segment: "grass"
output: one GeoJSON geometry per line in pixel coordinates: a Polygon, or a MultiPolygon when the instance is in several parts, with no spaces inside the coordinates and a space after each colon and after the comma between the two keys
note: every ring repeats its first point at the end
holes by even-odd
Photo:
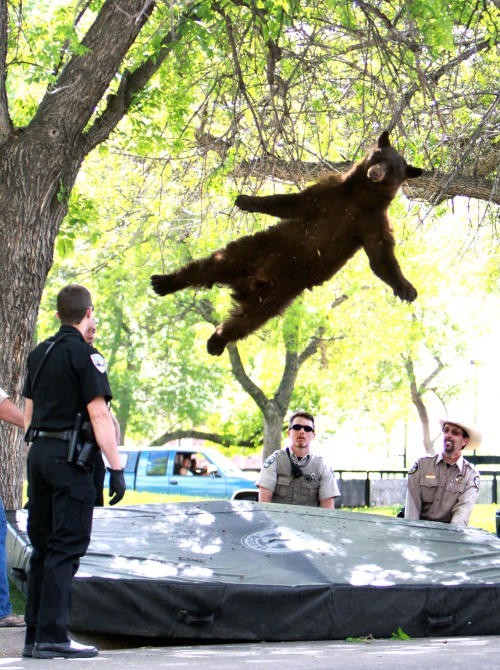
{"type": "Polygon", "coordinates": [[[24,615],[26,599],[23,593],[20,592],[14,584],[11,582],[9,583],[10,589],[10,599],[12,606],[13,612],[20,615],[24,615]]]}
{"type": "MultiPolygon", "coordinates": [[[[496,511],[500,509],[500,505],[490,504],[476,504],[473,509],[469,524],[470,527],[480,528],[492,533],[496,533],[496,511]]],[[[368,507],[353,508],[352,511],[380,514],[390,516],[395,516],[400,508],[400,506],[393,506],[391,507],[378,507],[366,508],[368,507]]]]}

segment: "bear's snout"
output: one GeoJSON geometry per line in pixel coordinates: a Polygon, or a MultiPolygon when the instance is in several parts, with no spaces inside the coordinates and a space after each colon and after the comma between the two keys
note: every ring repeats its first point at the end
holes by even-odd
{"type": "Polygon", "coordinates": [[[372,181],[377,183],[381,181],[385,178],[386,174],[386,168],[381,164],[375,164],[368,169],[367,174],[368,179],[372,181]]]}

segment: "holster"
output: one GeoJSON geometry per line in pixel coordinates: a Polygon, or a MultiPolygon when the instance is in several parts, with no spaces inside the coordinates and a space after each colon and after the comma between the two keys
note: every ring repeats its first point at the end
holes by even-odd
{"type": "Polygon", "coordinates": [[[24,441],[28,444],[32,442],[35,436],[35,432],[33,428],[29,427],[26,433],[25,432],[24,441]]]}
{"type": "Polygon", "coordinates": [[[83,418],[80,412],[76,418],[75,423],[70,440],[68,450],[67,462],[73,464],[86,471],[90,471],[93,466],[98,447],[96,443],[92,426],[90,422],[83,422],[83,418]]]}

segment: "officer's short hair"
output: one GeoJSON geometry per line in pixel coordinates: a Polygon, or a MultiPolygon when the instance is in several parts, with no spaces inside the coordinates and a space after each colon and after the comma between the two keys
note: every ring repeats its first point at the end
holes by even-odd
{"type": "Polygon", "coordinates": [[[308,412],[300,409],[293,412],[288,421],[288,428],[290,429],[294,422],[297,417],[301,417],[309,420],[312,424],[313,430],[315,427],[315,423],[313,415],[308,412]]]}
{"type": "Polygon", "coordinates": [[[93,308],[91,294],[85,287],[77,284],[72,284],[62,288],[57,297],[57,310],[61,323],[68,325],[79,324],[85,316],[87,309],[93,308]]]}

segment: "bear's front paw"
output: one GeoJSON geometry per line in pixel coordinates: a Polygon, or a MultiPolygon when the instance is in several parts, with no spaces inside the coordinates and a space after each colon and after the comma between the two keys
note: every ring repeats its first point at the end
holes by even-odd
{"type": "Polygon", "coordinates": [[[154,291],[161,296],[163,296],[173,292],[177,289],[174,286],[170,275],[151,275],[151,284],[154,291]]]}
{"type": "Polygon", "coordinates": [[[407,282],[407,283],[398,287],[394,289],[394,294],[402,300],[408,302],[412,302],[416,299],[417,295],[417,291],[411,283],[407,282]]]}
{"type": "Polygon", "coordinates": [[[253,211],[253,204],[254,200],[253,196],[239,194],[236,199],[235,205],[240,209],[244,211],[249,211],[249,212],[253,211]]]}

